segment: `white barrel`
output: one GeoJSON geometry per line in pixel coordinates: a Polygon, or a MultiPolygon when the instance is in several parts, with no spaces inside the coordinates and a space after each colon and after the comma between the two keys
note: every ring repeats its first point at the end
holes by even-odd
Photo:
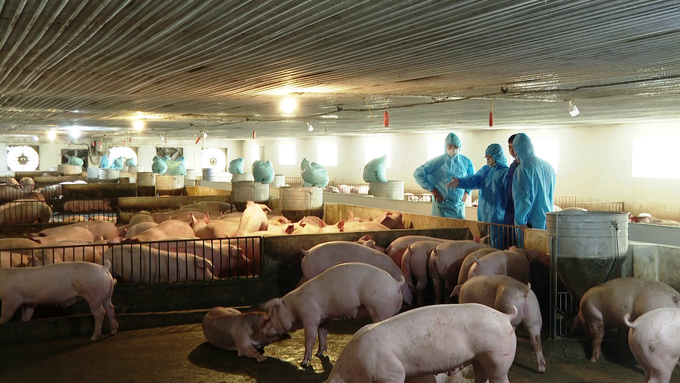
{"type": "Polygon", "coordinates": [[[323,189],[316,187],[296,187],[284,186],[279,188],[280,194],[279,205],[283,215],[292,221],[297,221],[301,219],[305,216],[310,216],[312,215],[320,217],[323,213],[323,189]]]}
{"type": "Polygon", "coordinates": [[[368,194],[376,197],[397,200],[404,200],[404,180],[390,180],[384,183],[380,182],[369,182],[369,189],[368,194]]]}
{"type": "Polygon", "coordinates": [[[194,169],[186,169],[185,181],[186,180],[196,180],[196,173],[194,169]]]}
{"type": "Polygon", "coordinates": [[[58,171],[60,175],[78,175],[82,174],[82,166],[78,166],[65,164],[61,164],[59,165],[58,166],[58,171]]]}
{"type": "Polygon", "coordinates": [[[232,187],[231,196],[232,202],[241,212],[248,201],[252,201],[260,203],[267,203],[269,200],[269,184],[256,183],[252,181],[241,181],[239,182],[232,182],[231,187],[232,187]]]}
{"type": "Polygon", "coordinates": [[[95,182],[99,180],[99,168],[93,167],[87,169],[87,179],[95,182]]]}
{"type": "Polygon", "coordinates": [[[156,175],[156,190],[173,190],[180,189],[184,187],[184,176],[180,175],[177,176],[173,175],[156,175]]]}
{"type": "Polygon", "coordinates": [[[551,252],[557,260],[557,270],[566,288],[579,298],[589,289],[617,276],[620,267],[627,257],[628,251],[628,216],[624,213],[588,211],[548,212],[546,230],[549,236],[553,237],[551,252]]]}
{"type": "Polygon", "coordinates": [[[254,181],[254,177],[253,177],[252,173],[245,173],[243,174],[233,174],[232,177],[231,182],[254,181]]]}
{"type": "Polygon", "coordinates": [[[203,168],[202,171],[202,180],[205,181],[212,181],[212,178],[216,173],[214,168],[203,168]]]}
{"type": "Polygon", "coordinates": [[[156,174],[152,172],[138,172],[137,175],[137,182],[138,186],[155,186],[156,182],[156,174]]]}
{"type": "Polygon", "coordinates": [[[120,172],[119,170],[109,169],[101,169],[100,167],[99,172],[99,178],[100,182],[105,183],[117,183],[119,180],[120,176],[120,172]]]}
{"type": "Polygon", "coordinates": [[[273,181],[270,185],[270,188],[279,188],[285,185],[285,175],[284,175],[276,174],[273,181]]]}

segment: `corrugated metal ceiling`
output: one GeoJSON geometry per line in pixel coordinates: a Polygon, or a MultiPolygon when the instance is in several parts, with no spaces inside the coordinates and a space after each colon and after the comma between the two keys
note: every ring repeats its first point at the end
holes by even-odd
{"type": "Polygon", "coordinates": [[[198,1],[94,1],[0,0],[0,131],[9,134],[30,134],[77,125],[93,137],[130,135],[132,119],[142,117],[147,125],[144,134],[190,139],[205,126],[211,137],[249,138],[256,129],[261,137],[488,128],[489,100],[494,99],[494,127],[534,127],[670,120],[680,120],[680,1],[555,0],[525,1],[198,1]],[[294,117],[282,115],[277,104],[288,94],[296,94],[299,105],[294,117]],[[573,99],[582,114],[570,118],[564,99],[573,99]],[[382,127],[382,112],[386,106],[391,116],[390,128],[382,127]],[[317,129],[310,134],[304,121],[312,123],[317,129]]]}

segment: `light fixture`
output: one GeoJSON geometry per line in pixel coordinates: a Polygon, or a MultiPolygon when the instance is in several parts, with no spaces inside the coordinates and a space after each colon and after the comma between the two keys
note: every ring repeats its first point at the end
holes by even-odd
{"type": "Polygon", "coordinates": [[[81,127],[73,125],[75,126],[71,126],[69,133],[69,134],[73,139],[77,139],[79,138],[81,134],[80,128],[81,127]]]}
{"type": "Polygon", "coordinates": [[[33,136],[33,140],[35,141],[39,141],[39,140],[38,136],[33,136]]]}
{"type": "Polygon", "coordinates": [[[306,123],[308,127],[308,131],[310,132],[314,131],[314,129],[312,125],[310,123],[306,122],[306,123]]]}
{"type": "Polygon", "coordinates": [[[47,136],[49,140],[53,141],[56,139],[56,135],[57,136],[55,131],[49,131],[47,136]]]}
{"type": "Polygon", "coordinates": [[[578,115],[580,113],[577,107],[573,104],[571,100],[569,100],[567,101],[568,105],[568,111],[570,115],[570,116],[574,117],[578,115]]]}
{"type": "Polygon", "coordinates": [[[141,131],[144,127],[145,125],[143,121],[141,120],[135,120],[133,123],[133,128],[137,131],[141,131]]]}
{"type": "Polygon", "coordinates": [[[285,98],[284,98],[280,105],[280,108],[284,113],[289,114],[293,112],[296,109],[297,103],[294,97],[287,97],[285,98]]]}
{"type": "Polygon", "coordinates": [[[208,134],[205,132],[203,132],[203,137],[204,139],[208,137],[208,134]]]}

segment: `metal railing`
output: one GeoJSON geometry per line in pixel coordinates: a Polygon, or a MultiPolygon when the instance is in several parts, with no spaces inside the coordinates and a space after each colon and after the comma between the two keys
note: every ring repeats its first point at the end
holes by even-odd
{"type": "Polygon", "coordinates": [[[62,198],[54,198],[45,200],[29,200],[23,199],[6,202],[0,206],[0,225],[15,225],[26,226],[35,225],[40,226],[52,223],[71,223],[92,220],[102,220],[117,223],[118,213],[111,205],[116,201],[100,200],[66,200],[62,198]]]}
{"type": "Polygon", "coordinates": [[[111,274],[122,284],[138,285],[183,283],[238,278],[259,278],[263,258],[263,243],[260,237],[241,237],[221,239],[187,239],[146,242],[98,243],[0,250],[0,267],[26,267],[41,266],[65,262],[84,261],[103,265],[108,260],[111,264],[111,274]]]}
{"type": "Polygon", "coordinates": [[[368,194],[369,186],[368,184],[352,184],[342,183],[338,184],[334,182],[330,182],[329,186],[337,188],[338,190],[337,192],[341,194],[368,194]]]}
{"type": "Polygon", "coordinates": [[[624,207],[624,202],[577,202],[575,207],[583,208],[589,211],[597,211],[620,212],[625,212],[624,207]]]}
{"type": "Polygon", "coordinates": [[[484,241],[496,249],[505,250],[513,246],[524,248],[524,228],[517,226],[499,224],[484,222],[479,222],[478,226],[482,238],[489,236],[484,241]]]}
{"type": "Polygon", "coordinates": [[[285,184],[290,186],[293,187],[301,187],[304,181],[302,177],[292,177],[286,176],[285,179],[285,184]]]}

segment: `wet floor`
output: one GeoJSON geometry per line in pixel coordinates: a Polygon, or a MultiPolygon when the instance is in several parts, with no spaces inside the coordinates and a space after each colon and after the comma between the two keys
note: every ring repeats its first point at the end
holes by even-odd
{"type": "MultiPolygon", "coordinates": [[[[184,325],[122,332],[112,336],[106,335],[93,343],[86,337],[0,347],[0,382],[167,382],[221,382],[302,383],[323,382],[327,377],[342,348],[362,323],[334,322],[329,337],[329,354],[322,359],[314,357],[311,368],[305,369],[298,366],[303,354],[303,331],[295,331],[292,338],[267,347],[265,354],[269,359],[263,363],[237,356],[235,352],[225,351],[212,346],[205,341],[200,324],[184,325]]],[[[511,382],[644,382],[644,376],[634,360],[621,360],[616,342],[610,342],[604,350],[607,360],[602,359],[596,363],[587,362],[585,353],[590,351],[575,341],[546,341],[544,347],[547,363],[547,373],[537,374],[534,356],[528,342],[520,339],[516,359],[509,376],[511,382]]],[[[680,372],[676,372],[673,381],[680,382],[680,372]]]]}

